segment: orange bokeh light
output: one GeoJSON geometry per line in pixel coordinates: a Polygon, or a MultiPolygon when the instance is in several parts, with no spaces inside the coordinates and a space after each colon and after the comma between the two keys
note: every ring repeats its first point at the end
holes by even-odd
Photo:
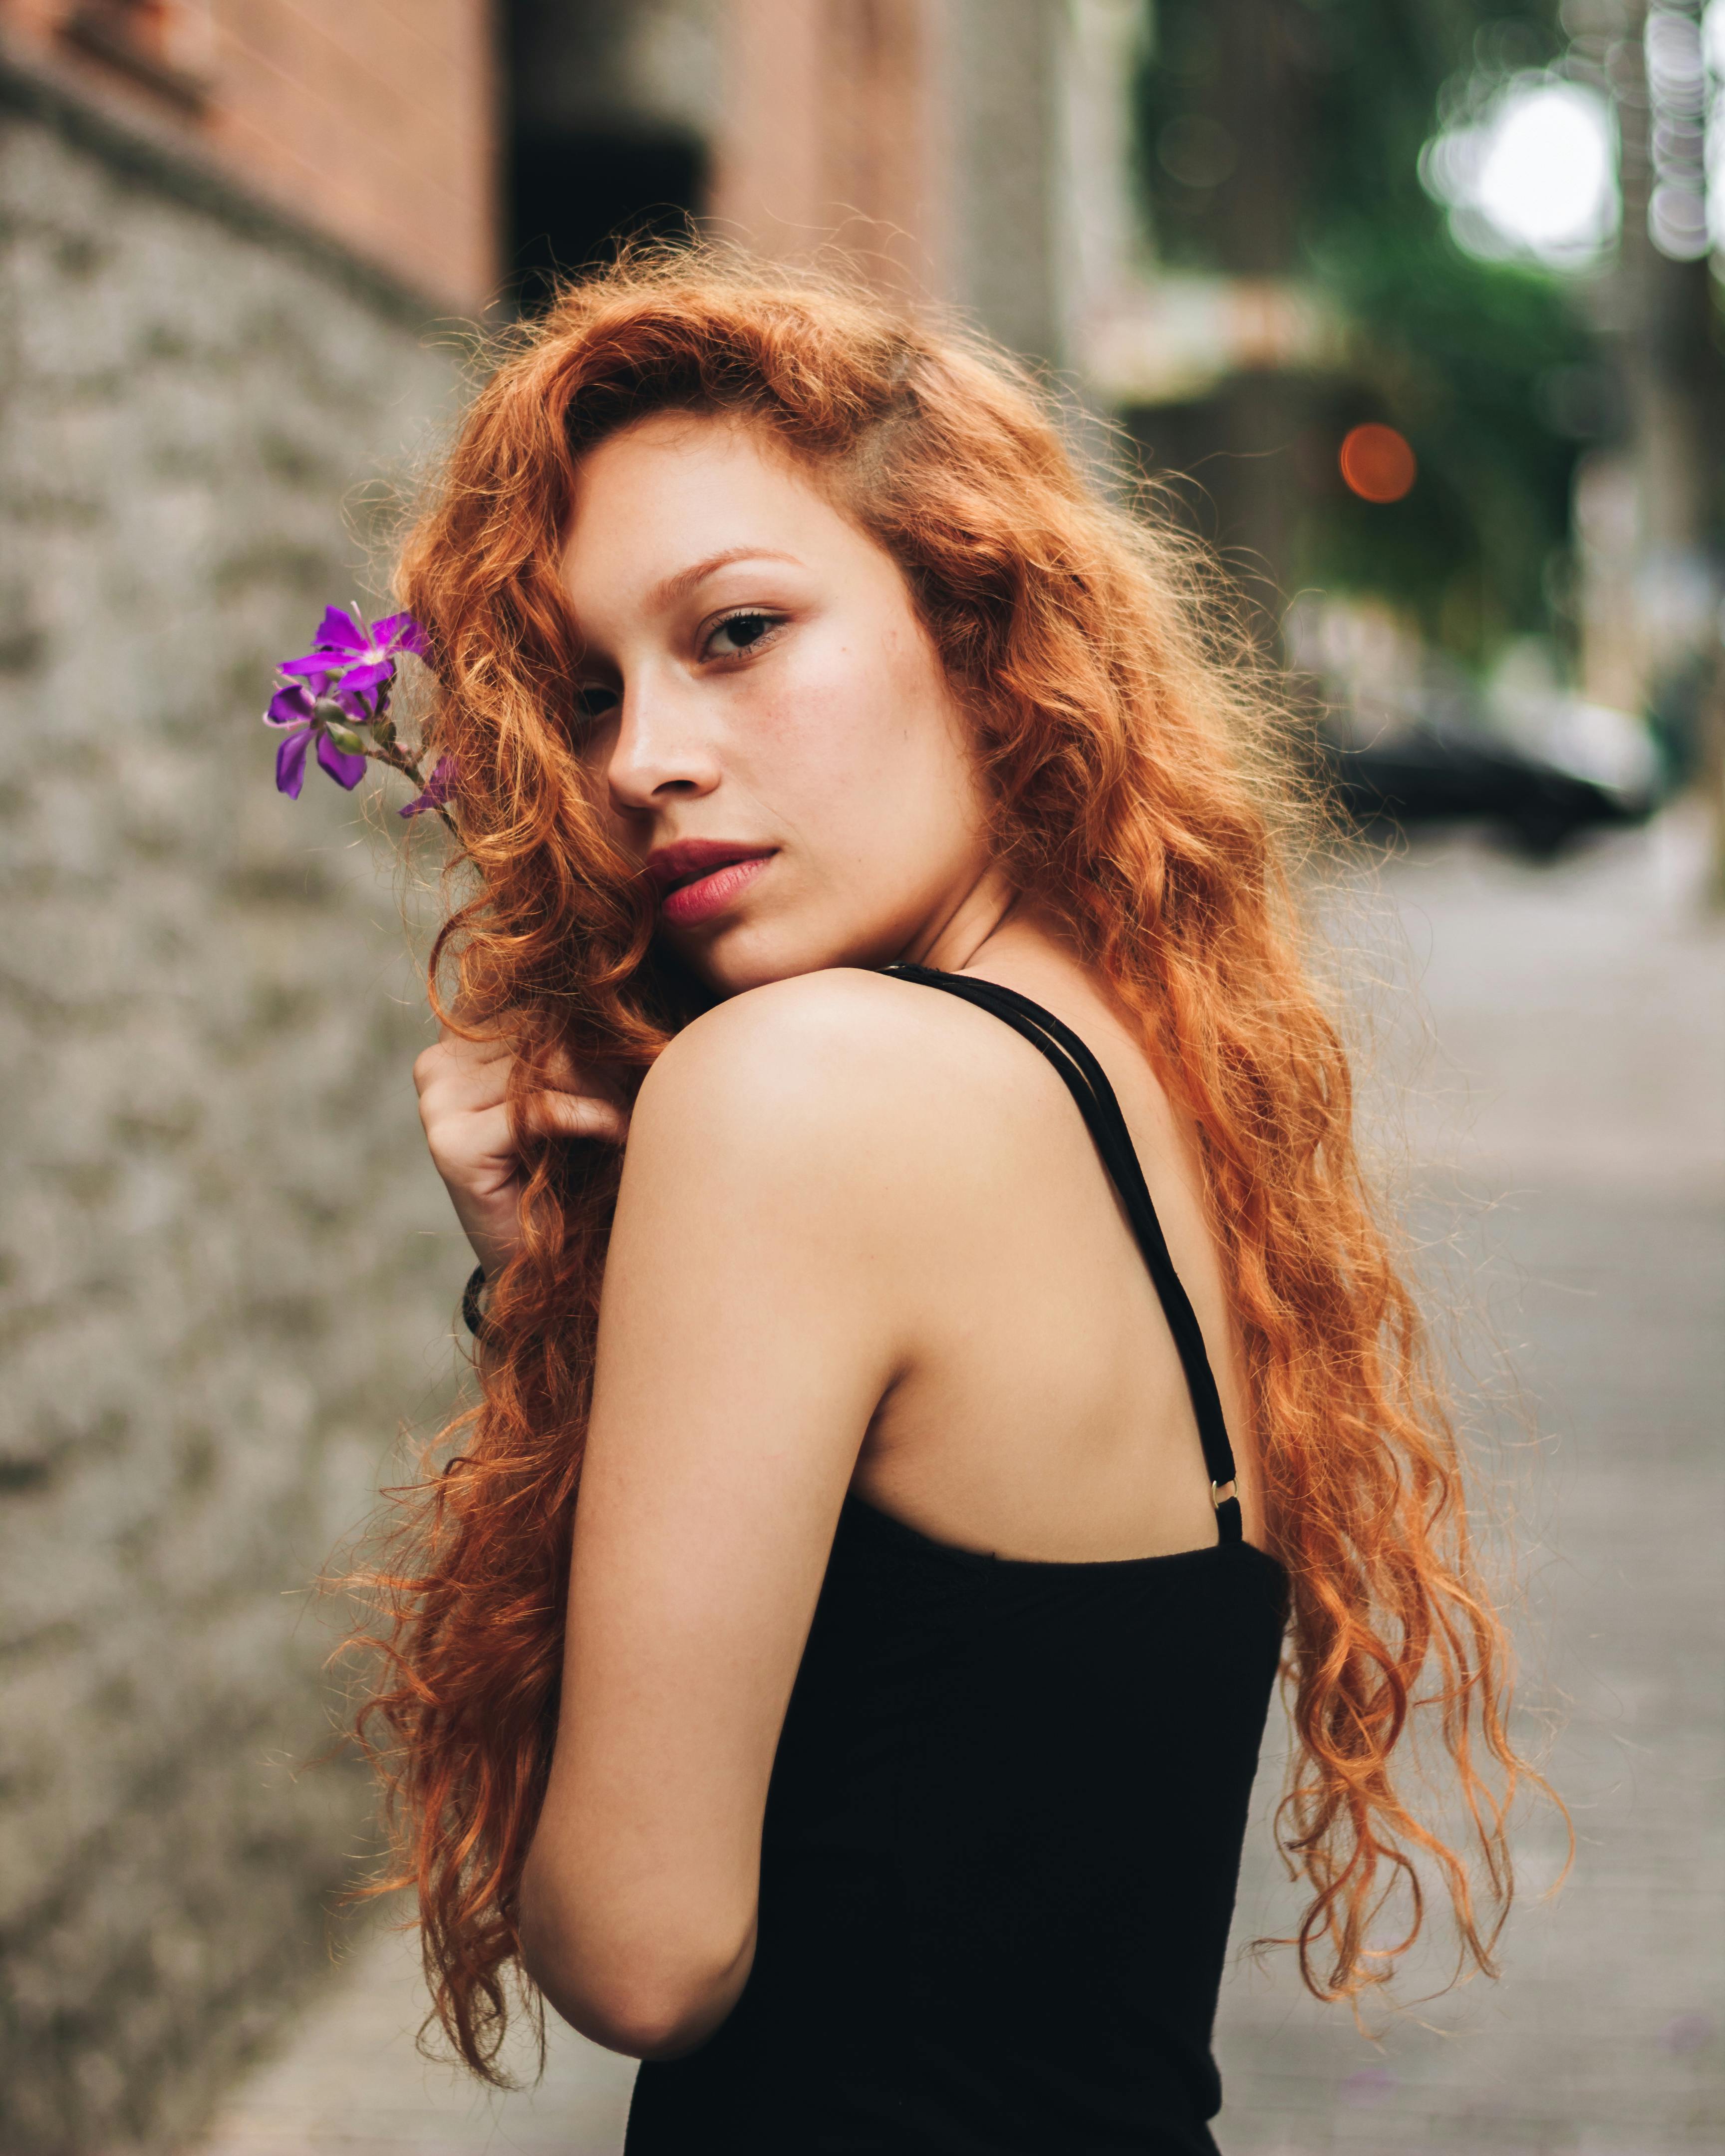
{"type": "Polygon", "coordinates": [[[1338,460],[1342,478],[1352,491],[1368,502],[1384,504],[1404,498],[1414,485],[1419,468],[1413,451],[1406,439],[1393,428],[1379,424],[1366,424],[1353,428],[1342,441],[1338,460]]]}

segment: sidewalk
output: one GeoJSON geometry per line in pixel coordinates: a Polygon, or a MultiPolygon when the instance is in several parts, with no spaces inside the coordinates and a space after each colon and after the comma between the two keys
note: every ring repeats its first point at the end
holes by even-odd
{"type": "MultiPolygon", "coordinates": [[[[1460,1215],[1461,1264],[1530,1398],[1543,1443],[1511,1455],[1534,1556],[1524,1694],[1562,1719],[1550,1768],[1575,1818],[1576,1871],[1556,1901],[1541,1901],[1562,1855],[1555,1824],[1535,1818],[1518,1842],[1524,1892],[1503,1945],[1504,1979],[1403,2015],[1376,2046],[1358,2034],[1347,2010],[1307,1999],[1285,1953],[1260,1972],[1244,1953],[1252,1937],[1287,1927],[1294,1910],[1261,1822],[1250,1843],[1217,2042],[1229,2097],[1216,2133],[1228,2156],[1531,2150],[1560,2156],[1672,2156],[1725,2146],[1725,932],[1696,911],[1700,834],[1681,818],[1604,841],[1548,870],[1507,861],[1471,839],[1421,845],[1384,875],[1440,1044],[1415,1119],[1414,1157],[1446,1160],[1473,1204],[1460,1215]]],[[[413,2051],[422,2004],[409,1948],[386,1938],[359,1954],[281,2054],[237,2091],[200,2156],[444,2156],[470,2150],[617,2156],[634,2066],[555,2030],[547,2079],[532,2097],[488,2098],[413,2051]]],[[[1260,1823],[1280,1780],[1271,1758],[1258,1788],[1260,1823]]]]}
{"type": "MultiPolygon", "coordinates": [[[[1491,1431],[1504,1450],[1529,1573],[1522,1692],[1558,1725],[1548,1770],[1575,1820],[1575,1870],[1555,1901],[1540,1899],[1563,1856],[1556,1822],[1531,1813],[1516,1845],[1522,1893],[1502,1944],[1503,1975],[1389,2020],[1380,2048],[1359,2037],[1346,2010],[1312,2002],[1285,1954],[1237,1964],[1224,1995],[1217,2043],[1228,2098],[1216,2134],[1228,2156],[1526,2150],[1590,2156],[1671,2156],[1725,2144],[1725,933],[1697,911],[1701,832],[1680,819],[1536,872],[1465,842],[1414,852],[1385,877],[1413,947],[1439,1042],[1414,1157],[1455,1161],[1455,1183],[1476,1203],[1461,1214],[1457,1265],[1522,1387],[1541,1441],[1532,1447],[1503,1398],[1491,1431]]],[[[1261,1826],[1250,1839],[1234,1943],[1287,1928],[1296,1908],[1261,1826]]],[[[1490,1375],[1494,1343],[1476,1327],[1467,1360],[1490,1375]]],[[[1267,1761],[1256,1810],[1267,1815],[1278,1769],[1267,1761]]]]}

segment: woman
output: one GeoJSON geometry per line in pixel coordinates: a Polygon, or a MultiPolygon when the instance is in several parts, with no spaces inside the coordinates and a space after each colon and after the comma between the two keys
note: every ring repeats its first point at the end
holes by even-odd
{"type": "Polygon", "coordinates": [[[1419,1321],[1361,1187],[1343,1050],[1304,973],[1283,861],[1290,820],[1264,707],[1214,646],[1175,546],[1087,493],[1033,388],[1000,361],[859,294],[689,254],[632,263],[567,291],[480,393],[405,559],[404,597],[429,631],[475,891],[444,929],[461,1014],[416,1068],[428,1139],[489,1285],[478,1406],[409,1531],[379,1753],[398,1805],[439,2015],[470,2066],[493,2075],[513,1972],[599,2042],[641,2057],[629,2151],[1206,2150],[1220,2092],[1208,2046],[1267,1697],[1285,1652],[1298,1753],[1282,1842],[1312,1895],[1297,1943],[1314,1989],[1352,1997],[1389,1972],[1373,1919],[1421,1852],[1447,1885],[1465,1956],[1486,1967],[1510,1887],[1500,1804],[1514,1782],[1498,1627],[1473,1578],[1456,1455],[1425,1368],[1419,1321]],[[1461,1780],[1476,1867],[1404,1808],[1393,1768],[1420,1686],[1461,1780]]]}

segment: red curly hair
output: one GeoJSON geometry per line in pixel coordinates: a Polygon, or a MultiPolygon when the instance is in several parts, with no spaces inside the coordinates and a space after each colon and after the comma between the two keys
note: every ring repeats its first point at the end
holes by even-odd
{"type": "MultiPolygon", "coordinates": [[[[522,1100],[558,1050],[643,1073],[701,996],[654,942],[641,879],[608,841],[572,745],[578,638],[557,572],[583,454],[629,423],[666,408],[728,416],[771,431],[898,564],[972,725],[1001,862],[1059,911],[1084,957],[1139,1020],[1146,1053],[1199,1130],[1208,1201],[1242,1339],[1271,1529],[1292,1584],[1286,1677],[1297,1748],[1278,1825],[1283,1851],[1312,1894],[1296,1940],[1306,1982],[1322,1997],[1355,1996],[1384,1979],[1420,1924],[1420,1864],[1437,1869],[1453,1906],[1463,1960],[1487,1970],[1512,1890],[1504,1810],[1524,1768],[1507,1738],[1505,1640],[1471,1555],[1461,1465],[1417,1311],[1360,1172],[1348,1057],[1307,972],[1289,883],[1288,839],[1300,819],[1272,704],[1214,629],[1219,618],[1173,531],[1106,506],[1076,473],[1045,398],[1012,363],[859,290],[700,250],[637,256],[574,286],[524,330],[477,398],[403,557],[401,597],[429,632],[438,685],[430,737],[459,766],[458,821],[475,891],[444,925],[432,965],[433,995],[454,967],[464,1028],[510,1035],[522,1100]],[[1452,1847],[1404,1803],[1396,1769],[1417,1707],[1454,1763],[1466,1831],[1452,1847]],[[1373,1945],[1374,1921],[1399,1881],[1412,1892],[1412,1928],[1397,1947],[1373,1945]]],[[[385,1886],[415,1884],[437,2017],[472,2069],[494,2080],[516,1974],[519,1882],[544,1789],[557,1716],[571,1535],[590,1393],[600,1285],[621,1162],[608,1150],[547,1143],[532,1160],[521,1251],[494,1286],[477,1404],[454,1424],[459,1456],[412,1491],[381,1590],[385,1659],[359,1723],[386,1786],[401,1862],[385,1886]]]]}

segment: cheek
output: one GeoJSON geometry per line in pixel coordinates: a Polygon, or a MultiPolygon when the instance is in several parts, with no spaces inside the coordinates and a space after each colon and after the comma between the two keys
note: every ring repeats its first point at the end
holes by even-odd
{"type": "Polygon", "coordinates": [[[970,774],[940,672],[926,650],[901,638],[880,639],[873,654],[858,651],[852,638],[837,636],[805,654],[760,710],[751,732],[762,797],[811,837],[818,835],[839,852],[880,857],[910,844],[922,850],[942,823],[974,821],[970,774]]]}

